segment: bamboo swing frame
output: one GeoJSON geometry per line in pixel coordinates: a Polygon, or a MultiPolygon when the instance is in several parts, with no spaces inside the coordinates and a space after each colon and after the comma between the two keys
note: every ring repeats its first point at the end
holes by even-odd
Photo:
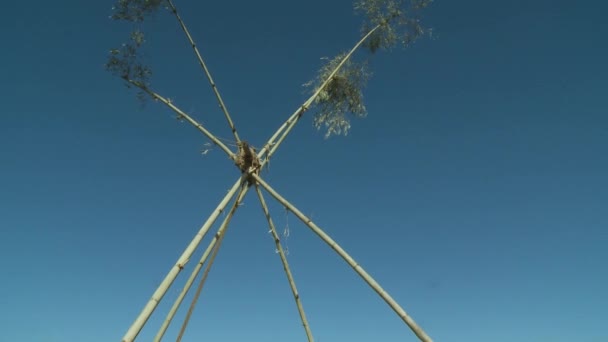
{"type": "MultiPolygon", "coordinates": [[[[176,341],[181,340],[201,291],[231,220],[252,184],[256,192],[285,272],[304,329],[309,342],[314,340],[293,275],[290,268],[282,245],[261,188],[288,210],[290,211],[343,259],[389,306],[403,321],[422,342],[433,342],[424,331],[388,293],[380,285],[374,278],[370,275],[336,242],[322,229],[296,207],[282,196],[259,176],[259,171],[265,166],[302,116],[307,111],[334,76],[352,55],[381,25],[377,25],[369,30],[353,47],[333,71],[318,88],[276,131],[257,154],[259,163],[250,166],[243,172],[209,216],[155,291],[140,313],[128,329],[122,340],[124,342],[131,342],[135,340],[177,277],[185,267],[220,214],[224,213],[230,201],[234,200],[233,204],[199,260],[172,306],[154,338],[154,342],[161,341],[184,299],[194,283],[204,265],[206,266],[176,341]]],[[[194,52],[199,63],[205,74],[237,144],[242,143],[234,123],[206,64],[198,48],[172,0],[168,0],[169,9],[178,22],[194,52]]],[[[160,95],[139,81],[127,79],[128,83],[138,88],[173,111],[177,116],[191,124],[223,151],[231,160],[236,161],[238,156],[216,136],[178,107],[169,99],[160,95]]]]}

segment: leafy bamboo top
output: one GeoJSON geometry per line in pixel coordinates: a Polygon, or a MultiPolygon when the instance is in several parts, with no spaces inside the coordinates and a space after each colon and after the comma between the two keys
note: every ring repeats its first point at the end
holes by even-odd
{"type": "MultiPolygon", "coordinates": [[[[361,30],[363,37],[350,53],[341,53],[333,58],[323,58],[326,62],[319,70],[315,79],[304,85],[312,89],[313,97],[310,103],[316,112],[313,118],[314,125],[318,130],[325,128],[325,138],[335,135],[346,135],[351,127],[349,116],[360,118],[365,117],[367,113],[363,100],[363,89],[371,74],[368,68],[365,58],[361,61],[355,59],[353,53],[361,46],[367,48],[372,54],[381,49],[390,49],[396,45],[407,46],[426,32],[420,24],[419,12],[430,4],[431,0],[355,0],[354,8],[363,18],[361,30]]],[[[134,85],[140,88],[139,97],[144,98],[152,73],[151,68],[144,63],[139,52],[145,41],[144,34],[140,29],[141,22],[148,16],[156,12],[163,7],[176,14],[176,10],[171,0],[119,0],[113,8],[112,19],[134,22],[136,27],[131,34],[129,41],[117,49],[112,49],[106,66],[108,70],[127,81],[129,86],[134,85]]]]}

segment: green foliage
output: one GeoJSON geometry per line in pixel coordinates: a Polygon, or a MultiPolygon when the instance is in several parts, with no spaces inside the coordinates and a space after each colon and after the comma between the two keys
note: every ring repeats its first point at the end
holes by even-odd
{"type": "Polygon", "coordinates": [[[145,17],[158,10],[161,5],[169,6],[168,0],[118,0],[116,4],[112,7],[113,13],[110,18],[114,20],[123,20],[136,23],[136,27],[130,34],[130,38],[128,42],[123,44],[117,49],[111,49],[108,58],[106,65],[106,69],[115,75],[125,80],[128,86],[134,85],[138,86],[141,90],[137,95],[139,99],[143,101],[145,94],[144,90],[149,84],[150,77],[152,73],[150,67],[144,64],[141,55],[141,48],[145,42],[145,37],[143,32],[139,28],[145,17]]]}
{"type": "MultiPolygon", "coordinates": [[[[366,63],[355,62],[349,54],[341,54],[329,61],[320,70],[316,79],[304,85],[314,87],[313,93],[320,92],[314,101],[317,110],[313,122],[317,129],[326,128],[325,138],[335,135],[347,134],[350,128],[349,112],[353,117],[365,117],[367,113],[363,101],[362,90],[370,76],[366,63]],[[329,79],[328,83],[324,87],[324,82],[329,79]],[[341,67],[339,65],[345,60],[341,67]]],[[[358,49],[360,43],[373,53],[380,49],[389,49],[398,44],[408,45],[422,35],[425,31],[420,24],[418,13],[430,4],[431,0],[409,0],[406,5],[406,0],[355,0],[355,9],[364,15],[365,19],[362,30],[363,36],[362,41],[354,47],[351,53],[358,49]]]]}
{"type": "MultiPolygon", "coordinates": [[[[320,130],[323,125],[326,129],[325,139],[333,135],[347,135],[350,128],[350,121],[347,115],[348,113],[356,117],[365,117],[367,113],[363,101],[362,89],[365,85],[370,76],[366,63],[358,63],[349,58],[338,71],[334,74],[329,82],[319,93],[315,100],[315,103],[317,111],[314,117],[313,122],[316,128],[320,130]]],[[[313,93],[319,90],[319,88],[343,60],[347,55],[343,53],[330,60],[322,67],[316,79],[304,85],[310,87],[314,85],[313,93]]]]}
{"type": "MultiPolygon", "coordinates": [[[[362,31],[364,38],[347,54],[343,53],[332,59],[326,59],[327,63],[320,70],[317,77],[306,85],[312,88],[314,94],[319,93],[313,99],[316,111],[313,122],[317,129],[326,128],[325,138],[335,135],[347,134],[350,128],[350,117],[365,117],[367,113],[363,101],[362,90],[370,76],[366,63],[354,61],[351,56],[361,45],[367,48],[373,53],[380,49],[389,49],[398,44],[406,46],[425,33],[418,17],[420,11],[428,6],[432,0],[354,0],[355,10],[364,16],[362,31]]],[[[128,86],[134,85],[140,89],[139,98],[143,98],[148,89],[151,69],[142,62],[140,50],[145,41],[144,34],[137,28],[131,33],[129,41],[119,48],[111,50],[106,67],[109,71],[125,80],[128,86]]],[[[115,20],[124,20],[133,22],[138,28],[146,17],[154,13],[161,7],[167,8],[181,21],[171,0],[117,0],[111,18],[115,20]]]]}
{"type": "Polygon", "coordinates": [[[145,95],[143,91],[149,84],[149,80],[152,73],[149,67],[142,62],[138,53],[139,49],[145,41],[143,32],[136,30],[131,33],[129,42],[124,44],[118,49],[111,49],[109,55],[106,65],[106,69],[115,75],[125,80],[128,87],[134,83],[142,90],[137,93],[137,98],[143,102],[145,95]]]}
{"type": "Polygon", "coordinates": [[[119,0],[113,8],[114,14],[110,17],[115,20],[123,20],[135,22],[140,22],[144,20],[145,16],[155,11],[159,8],[161,4],[166,3],[166,0],[119,0]]]}
{"type": "Polygon", "coordinates": [[[151,75],[151,70],[141,62],[141,59],[138,53],[139,49],[145,41],[143,32],[136,30],[131,33],[130,42],[122,44],[121,48],[110,50],[108,61],[106,64],[106,68],[115,75],[128,81],[130,80],[138,82],[143,85],[147,84],[151,75]]]}
{"type": "Polygon", "coordinates": [[[380,49],[389,49],[398,44],[406,46],[413,42],[426,31],[421,25],[418,16],[420,11],[429,5],[432,0],[410,0],[406,2],[405,0],[356,0],[354,6],[357,12],[361,13],[366,18],[362,27],[362,34],[365,35],[375,27],[380,26],[368,39],[364,45],[373,53],[380,49]]]}

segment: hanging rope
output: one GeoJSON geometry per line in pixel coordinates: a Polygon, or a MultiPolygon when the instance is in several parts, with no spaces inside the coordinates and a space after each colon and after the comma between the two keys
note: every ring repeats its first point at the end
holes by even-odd
{"type": "Polygon", "coordinates": [[[285,209],[285,226],[283,232],[283,241],[284,251],[286,256],[289,255],[289,247],[287,243],[287,241],[290,235],[289,218],[289,210],[286,206],[285,209]]]}

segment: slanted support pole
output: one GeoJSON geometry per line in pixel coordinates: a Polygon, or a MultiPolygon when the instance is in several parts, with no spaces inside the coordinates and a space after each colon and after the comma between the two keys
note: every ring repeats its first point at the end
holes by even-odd
{"type": "MultiPolygon", "coordinates": [[[[278,129],[269,140],[265,148],[268,146],[268,151],[262,151],[268,153],[264,161],[264,165],[269,160],[302,116],[310,107],[322,91],[329,83],[346,62],[353,54],[374,32],[380,28],[380,24],[373,28],[363,37],[359,40],[327,78],[318,88],[313,95],[296,110],[278,129]],[[276,140],[279,135],[281,135],[280,140],[276,140]]],[[[263,153],[259,155],[262,157],[263,153]]]]}
{"type": "Polygon", "coordinates": [[[168,0],[168,3],[172,12],[176,18],[179,23],[189,42],[194,51],[198,61],[203,70],[216,97],[220,107],[224,114],[225,118],[226,118],[232,133],[235,138],[237,143],[240,143],[240,139],[238,135],[237,131],[226,106],[220,94],[216,84],[212,77],[210,72],[199,51],[191,35],[184,22],[179,14],[175,5],[174,5],[172,0],[168,0]]]}
{"type": "Polygon", "coordinates": [[[214,238],[216,242],[212,248],[212,254],[210,259],[206,266],[204,273],[200,281],[195,294],[181,328],[178,336],[175,342],[181,342],[186,328],[188,324],[197,302],[207,278],[218,252],[224,237],[227,228],[231,219],[248,190],[248,184],[243,183],[241,190],[230,211],[226,217],[218,233],[214,238]]]}
{"type": "Polygon", "coordinates": [[[256,174],[250,174],[257,182],[261,186],[273,196],[278,201],[292,212],[351,266],[361,277],[393,310],[407,325],[422,342],[432,342],[432,340],[423,330],[385,290],[336,242],[319,227],[293,205],[279,194],[260,177],[256,174]]]}
{"type": "Polygon", "coordinates": [[[242,176],[233,186],[219,204],[209,217],[204,224],[166,276],[143,309],[136,319],[129,328],[121,342],[133,342],[163,297],[178,275],[187,263],[211,226],[217,218],[224,210],[229,202],[238,190],[244,179],[242,176]]]}
{"type": "Polygon", "coordinates": [[[229,224],[238,206],[242,201],[248,189],[244,188],[237,197],[235,204],[226,216],[220,227],[207,247],[198,263],[195,267],[190,276],[166,317],[153,341],[156,342],[160,342],[174,317],[185,296],[186,296],[208,257],[220,239],[222,239],[229,224]]]}
{"type": "Polygon", "coordinates": [[[220,147],[229,157],[231,159],[235,160],[235,154],[223,143],[213,134],[209,131],[201,124],[196,121],[191,117],[179,108],[174,105],[172,101],[168,99],[153,91],[153,90],[137,81],[131,80],[126,80],[131,84],[139,88],[145,92],[149,95],[154,99],[161,102],[171,109],[176,113],[179,118],[183,118],[200,131],[216,145],[220,147]]]}
{"type": "Polygon", "coordinates": [[[292,274],[285,254],[281,244],[280,239],[270,215],[269,211],[262,193],[257,184],[256,183],[255,187],[265,216],[268,222],[274,241],[282,262],[284,270],[294,297],[301,320],[307,336],[308,342],[315,342],[308,322],[306,316],[296,284],[292,274]]]}

